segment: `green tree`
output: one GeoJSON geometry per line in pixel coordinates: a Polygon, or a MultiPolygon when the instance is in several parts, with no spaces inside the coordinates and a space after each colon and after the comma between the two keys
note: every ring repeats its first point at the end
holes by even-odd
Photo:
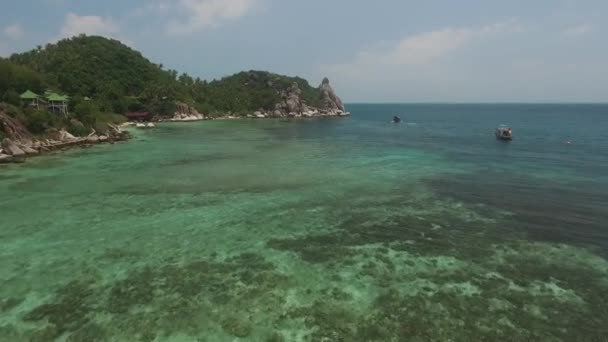
{"type": "Polygon", "coordinates": [[[3,94],[2,100],[7,103],[17,106],[21,106],[21,99],[19,93],[12,89],[8,89],[10,90],[5,91],[4,96],[3,94]]]}

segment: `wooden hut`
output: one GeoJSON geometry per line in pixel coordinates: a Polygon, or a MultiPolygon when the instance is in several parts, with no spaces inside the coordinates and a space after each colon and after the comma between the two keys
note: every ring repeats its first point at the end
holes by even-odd
{"type": "Polygon", "coordinates": [[[58,112],[62,114],[67,118],[69,114],[68,107],[69,97],[64,95],[60,95],[54,92],[46,91],[45,95],[48,102],[48,108],[54,113],[58,112]]]}
{"type": "Polygon", "coordinates": [[[35,93],[30,90],[27,90],[27,91],[20,95],[21,100],[24,105],[24,106],[28,106],[35,107],[39,110],[40,104],[40,100],[41,96],[35,93]]]}

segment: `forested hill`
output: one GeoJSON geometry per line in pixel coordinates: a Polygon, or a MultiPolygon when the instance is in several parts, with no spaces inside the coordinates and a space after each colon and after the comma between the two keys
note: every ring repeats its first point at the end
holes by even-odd
{"type": "Polygon", "coordinates": [[[11,56],[10,60],[14,63],[28,67],[44,75],[48,83],[73,96],[87,96],[96,95],[101,96],[117,94],[125,96],[140,96],[146,89],[147,84],[165,79],[171,80],[170,72],[161,70],[159,66],[152,63],[144,57],[139,52],[135,51],[118,41],[94,36],[90,37],[82,36],[48,45],[45,49],[40,47],[28,52],[11,56]]]}
{"type": "MultiPolygon", "coordinates": [[[[91,98],[100,111],[117,113],[121,114],[131,110],[141,110],[142,104],[149,104],[152,111],[164,111],[159,105],[161,99],[188,100],[187,90],[177,79],[177,72],[172,70],[163,70],[161,65],[154,64],[137,52],[116,40],[95,36],[86,36],[82,35],[29,51],[24,53],[12,55],[9,60],[15,64],[26,67],[42,75],[45,87],[68,95],[75,101],[70,105],[77,106],[79,98],[91,98]]],[[[26,89],[14,89],[20,93],[26,89]]]]}
{"type": "Polygon", "coordinates": [[[74,100],[69,104],[73,107],[78,106],[79,100],[86,97],[92,99],[97,109],[104,112],[123,113],[130,111],[146,110],[159,114],[170,114],[173,109],[171,105],[177,101],[190,104],[205,114],[222,113],[230,112],[239,114],[259,110],[273,110],[275,106],[296,82],[303,98],[309,106],[316,106],[320,103],[319,88],[313,87],[304,79],[297,77],[289,77],[262,71],[247,71],[209,82],[174,70],[165,70],[161,64],[152,63],[141,54],[118,41],[102,37],[81,35],[23,53],[13,55],[0,66],[0,74],[2,68],[7,69],[7,63],[11,64],[11,78],[0,85],[0,96],[6,97],[6,92],[10,92],[9,97],[29,89],[38,92],[49,89],[68,95],[74,100]],[[24,82],[22,75],[29,74],[24,82]]]}

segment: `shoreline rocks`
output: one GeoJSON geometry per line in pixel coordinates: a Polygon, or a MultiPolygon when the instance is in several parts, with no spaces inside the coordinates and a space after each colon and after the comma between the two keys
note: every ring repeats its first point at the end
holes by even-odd
{"type": "Polygon", "coordinates": [[[4,163],[8,163],[13,162],[13,157],[10,155],[2,153],[0,153],[0,164],[4,163]]]}
{"type": "Polygon", "coordinates": [[[26,157],[26,152],[21,149],[17,144],[8,138],[4,138],[6,139],[3,139],[1,144],[3,153],[11,156],[11,161],[17,162],[21,162],[25,161],[26,157]]]}
{"type": "Polygon", "coordinates": [[[27,157],[41,155],[47,152],[80,146],[81,147],[104,143],[112,143],[127,140],[131,135],[127,132],[122,130],[117,126],[112,124],[108,124],[107,132],[99,136],[96,132],[92,132],[88,137],[76,137],[63,129],[59,130],[51,130],[48,134],[48,138],[41,141],[24,140],[20,141],[14,141],[8,138],[3,139],[0,151],[0,163],[21,163],[26,161],[27,157]]]}

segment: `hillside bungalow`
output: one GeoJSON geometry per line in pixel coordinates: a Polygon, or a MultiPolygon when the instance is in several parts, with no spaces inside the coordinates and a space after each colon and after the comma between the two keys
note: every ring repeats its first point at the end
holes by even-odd
{"type": "Polygon", "coordinates": [[[28,106],[35,107],[38,109],[40,108],[41,96],[35,93],[30,90],[27,90],[27,91],[20,95],[21,100],[24,106],[28,106]]]}
{"type": "Polygon", "coordinates": [[[45,92],[45,97],[48,103],[48,107],[53,113],[57,112],[63,114],[66,118],[69,115],[68,108],[69,97],[65,95],[60,95],[50,91],[45,92]]]}

